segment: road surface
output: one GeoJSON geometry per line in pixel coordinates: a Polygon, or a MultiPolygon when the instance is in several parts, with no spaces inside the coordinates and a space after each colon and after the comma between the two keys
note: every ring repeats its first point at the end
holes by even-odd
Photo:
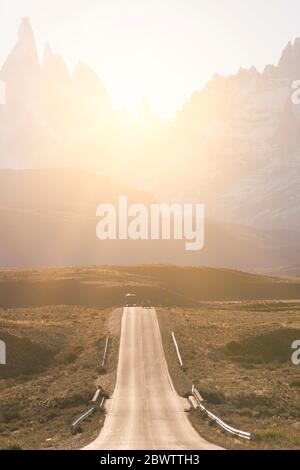
{"type": "Polygon", "coordinates": [[[187,415],[184,411],[182,401],[176,393],[169,375],[163,349],[160,331],[155,309],[145,309],[138,307],[126,307],[123,313],[118,368],[116,385],[104,426],[98,438],[84,449],[91,450],[156,450],[175,450],[218,449],[218,447],[201,438],[189,422],[187,415]]]}

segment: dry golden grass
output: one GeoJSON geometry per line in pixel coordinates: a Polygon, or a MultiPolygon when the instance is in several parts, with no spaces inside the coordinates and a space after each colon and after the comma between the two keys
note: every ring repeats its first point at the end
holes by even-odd
{"type": "Polygon", "coordinates": [[[190,413],[192,423],[204,437],[227,448],[256,448],[265,449],[272,448],[291,449],[300,448],[300,396],[299,392],[300,366],[293,365],[291,361],[292,349],[292,340],[300,339],[300,302],[252,302],[225,303],[213,302],[207,303],[196,309],[185,309],[159,310],[159,317],[167,360],[175,386],[181,395],[188,395],[192,382],[196,385],[204,398],[209,409],[229,424],[242,430],[252,432],[255,438],[249,443],[225,433],[197,410],[190,413]],[[180,370],[170,335],[174,330],[183,357],[185,373],[180,370]],[[237,344],[238,355],[235,349],[237,344]]]}
{"type": "Polygon", "coordinates": [[[145,265],[141,266],[102,266],[34,269],[28,270],[8,269],[0,270],[0,307],[6,308],[17,307],[36,307],[48,305],[78,305],[96,307],[121,306],[127,291],[134,289],[141,298],[150,298],[154,305],[175,306],[195,306],[200,301],[228,301],[268,299],[300,299],[300,279],[283,279],[246,273],[227,269],[200,267],[181,267],[169,265],[145,265]]]}

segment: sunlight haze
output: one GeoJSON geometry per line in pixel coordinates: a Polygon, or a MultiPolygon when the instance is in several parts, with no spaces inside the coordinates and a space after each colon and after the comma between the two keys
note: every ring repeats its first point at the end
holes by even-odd
{"type": "Polygon", "coordinates": [[[248,68],[254,65],[261,71],[267,63],[277,63],[282,49],[287,42],[300,35],[300,25],[297,14],[298,0],[283,1],[279,0],[268,1],[263,4],[257,0],[246,1],[230,0],[165,0],[161,1],[131,0],[125,2],[121,0],[57,0],[41,2],[37,0],[3,0],[0,9],[1,26],[0,35],[0,63],[4,61],[15,42],[19,24],[22,17],[29,16],[41,55],[44,43],[49,42],[53,50],[62,56],[72,71],[79,59],[90,65],[98,74],[111,96],[115,107],[128,109],[137,114],[142,97],[148,97],[153,110],[164,117],[171,117],[189,98],[194,91],[202,88],[215,72],[226,75],[237,72],[240,66],[248,68]]]}

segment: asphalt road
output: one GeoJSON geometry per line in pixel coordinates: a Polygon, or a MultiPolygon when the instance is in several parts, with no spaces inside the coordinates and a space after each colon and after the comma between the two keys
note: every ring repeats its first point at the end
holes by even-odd
{"type": "Polygon", "coordinates": [[[198,435],[188,420],[187,414],[184,410],[182,401],[176,393],[169,375],[162,344],[161,336],[155,309],[145,309],[137,307],[126,307],[123,314],[116,388],[113,395],[107,417],[103,428],[98,438],[85,448],[91,450],[156,450],[175,450],[218,449],[216,445],[211,444],[198,435]]]}

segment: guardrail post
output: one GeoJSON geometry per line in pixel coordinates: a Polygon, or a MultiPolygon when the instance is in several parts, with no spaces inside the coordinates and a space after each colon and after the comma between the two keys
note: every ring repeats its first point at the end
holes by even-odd
{"type": "Polygon", "coordinates": [[[175,347],[177,354],[177,355],[181,368],[183,368],[183,363],[180,353],[179,349],[175,336],[174,332],[172,330],[172,336],[175,347]]]}

